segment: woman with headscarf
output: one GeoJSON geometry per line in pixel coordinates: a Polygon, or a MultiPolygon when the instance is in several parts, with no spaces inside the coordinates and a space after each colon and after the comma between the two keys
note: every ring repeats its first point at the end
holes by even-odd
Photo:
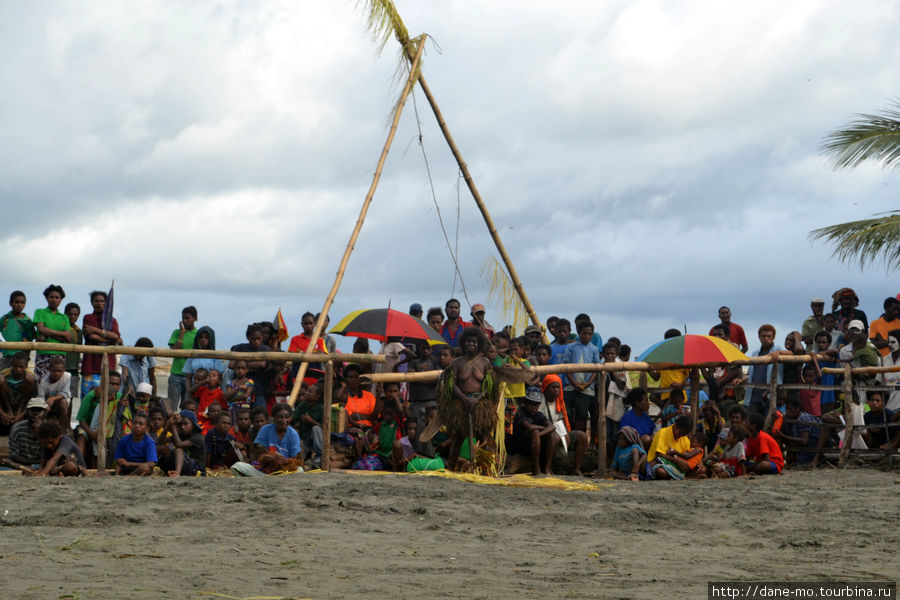
{"type": "MultiPolygon", "coordinates": [[[[556,374],[548,374],[541,380],[541,388],[544,398],[544,406],[548,417],[556,428],[556,433],[566,452],[572,448],[574,455],[573,471],[576,476],[580,476],[583,457],[587,448],[588,440],[586,433],[582,431],[572,430],[569,423],[562,390],[562,382],[560,376],[556,374]]],[[[556,445],[551,446],[555,452],[556,445]]]]}
{"type": "Polygon", "coordinates": [[[646,455],[637,430],[629,426],[624,426],[619,431],[617,437],[617,443],[612,463],[613,477],[620,479],[629,479],[633,481],[652,479],[646,455]]]}

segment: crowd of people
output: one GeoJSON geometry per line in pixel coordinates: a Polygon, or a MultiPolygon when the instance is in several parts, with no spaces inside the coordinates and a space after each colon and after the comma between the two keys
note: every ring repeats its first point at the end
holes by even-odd
{"type": "MultiPolygon", "coordinates": [[[[586,313],[569,320],[555,316],[518,334],[509,326],[497,330],[487,322],[485,306],[474,303],[467,321],[456,298],[425,312],[418,302],[410,306],[409,314],[425,321],[446,344],[404,340],[383,344],[384,364],[334,362],[335,423],[329,459],[337,466],[374,470],[473,469],[481,452],[506,453],[536,476],[559,472],[580,475],[596,471],[602,437],[613,476],[633,480],[698,478],[780,473],[788,465],[818,465],[824,449],[841,442],[843,403],[851,403],[867,427],[853,443],[889,451],[900,447],[900,372],[855,375],[852,399],[834,391],[841,378],[821,370],[849,362],[854,366],[900,366],[900,300],[894,296],[883,301],[883,314],[870,323],[853,290],[845,287],[834,294],[830,313],[821,297],[811,300],[811,315],[778,346],[773,325],[760,325],[754,356],[810,354],[809,362],[754,365],[746,372],[734,364],[701,370],[704,387],[697,398],[700,414],[691,419],[690,369],[671,369],[646,373],[659,387],[635,385],[625,371],[560,373],[535,376],[522,366],[629,362],[632,349],[615,336],[604,341],[586,313]],[[439,381],[372,384],[364,376],[377,369],[409,373],[442,371],[439,381]],[[777,411],[770,413],[769,381],[778,379],[777,411]],[[606,390],[602,416],[598,389],[606,390]]],[[[325,369],[310,363],[294,405],[287,404],[300,362],[254,359],[251,354],[280,349],[285,333],[276,323],[260,322],[246,326],[245,341],[230,350],[250,354],[249,359],[175,358],[170,365],[165,395],[157,389],[157,363],[154,357],[41,350],[31,353],[4,349],[0,361],[0,435],[9,435],[9,454],[1,464],[34,475],[78,475],[90,468],[111,469],[118,475],[192,475],[275,458],[315,467],[322,463],[325,369]],[[101,374],[104,356],[110,370],[106,412],[100,415],[101,374]],[[99,444],[104,444],[109,463],[98,466],[99,444]]],[[[106,309],[107,293],[90,293],[91,312],[81,317],[81,306],[71,301],[60,310],[66,292],[56,284],[43,290],[46,306],[26,315],[26,294],[14,290],[0,325],[3,340],[96,345],[124,345],[118,323],[106,309]]],[[[187,305],[166,344],[173,349],[217,349],[214,329],[198,325],[198,309],[187,305]]],[[[328,333],[311,346],[317,315],[306,313],[299,319],[303,332],[290,339],[288,352],[337,353],[335,341],[328,333]]],[[[743,327],[732,321],[730,308],[722,306],[709,334],[726,340],[745,353],[751,348],[743,327]]],[[[368,338],[357,338],[353,352],[371,355],[368,338]]],[[[139,336],[133,346],[154,347],[150,337],[139,336]]],[[[672,328],[664,338],[682,335],[672,328]]]]}

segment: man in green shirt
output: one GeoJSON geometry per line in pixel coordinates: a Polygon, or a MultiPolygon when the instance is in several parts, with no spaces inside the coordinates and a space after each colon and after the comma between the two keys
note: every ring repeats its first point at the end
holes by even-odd
{"type": "MultiPolygon", "coordinates": [[[[37,334],[37,341],[51,343],[73,343],[75,339],[74,333],[71,328],[68,317],[57,309],[65,295],[62,287],[52,284],[43,291],[44,296],[47,301],[47,308],[36,309],[33,319],[37,334]]],[[[46,350],[38,350],[36,353],[34,370],[35,376],[38,381],[45,379],[49,374],[49,361],[54,354],[65,355],[64,351],[46,350]]]]}
{"type": "MultiPolygon", "coordinates": [[[[35,327],[33,322],[24,312],[26,301],[26,295],[20,290],[11,292],[9,303],[11,311],[0,318],[0,333],[5,341],[10,342],[31,341],[35,340],[35,327]]],[[[12,363],[12,356],[16,354],[17,350],[3,350],[0,360],[0,372],[10,367],[12,363]]]]}
{"type": "MultiPolygon", "coordinates": [[[[197,310],[193,305],[183,308],[182,319],[179,323],[179,328],[173,331],[168,342],[169,347],[173,349],[192,349],[194,345],[194,340],[197,333],[196,323],[197,319],[197,310]]],[[[180,409],[181,403],[187,394],[183,369],[187,359],[183,358],[174,358],[171,366],[167,389],[167,396],[172,402],[176,410],[180,409]]]]}

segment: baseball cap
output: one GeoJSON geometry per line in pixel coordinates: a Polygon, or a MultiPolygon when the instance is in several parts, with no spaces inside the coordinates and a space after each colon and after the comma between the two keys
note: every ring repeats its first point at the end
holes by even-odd
{"type": "Polygon", "coordinates": [[[865,327],[862,321],[857,319],[855,319],[850,321],[847,325],[847,329],[857,329],[861,331],[865,331],[865,327]]]}
{"type": "Polygon", "coordinates": [[[484,305],[480,303],[477,303],[473,305],[472,306],[471,312],[474,314],[480,312],[486,312],[486,310],[485,305],[484,305]]]}
{"type": "Polygon", "coordinates": [[[824,304],[825,302],[822,298],[816,297],[811,300],[811,304],[824,304]]]}
{"type": "Polygon", "coordinates": [[[44,398],[40,397],[34,397],[29,400],[26,405],[26,409],[37,408],[47,410],[49,407],[44,398]]]}
{"type": "Polygon", "coordinates": [[[536,403],[541,404],[544,400],[543,396],[539,389],[535,386],[529,386],[526,392],[525,399],[526,402],[536,403]]]}
{"type": "Polygon", "coordinates": [[[525,328],[525,335],[527,335],[531,333],[537,333],[541,334],[542,332],[541,328],[535,325],[531,325],[525,328]]]}
{"type": "Polygon", "coordinates": [[[422,305],[419,303],[414,303],[410,306],[409,311],[411,313],[417,313],[421,314],[423,311],[422,305]]]}
{"type": "Polygon", "coordinates": [[[182,417],[187,419],[192,422],[192,423],[196,429],[199,429],[199,426],[195,412],[190,410],[183,410],[179,413],[182,417]]]}

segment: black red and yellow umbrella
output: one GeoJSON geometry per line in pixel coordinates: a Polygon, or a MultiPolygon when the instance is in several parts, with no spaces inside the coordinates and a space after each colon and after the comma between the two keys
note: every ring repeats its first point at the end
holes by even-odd
{"type": "Polygon", "coordinates": [[[358,309],[344,317],[331,329],[329,333],[353,337],[359,337],[383,341],[419,340],[427,341],[430,346],[448,343],[424,321],[403,312],[388,308],[358,309]]]}

